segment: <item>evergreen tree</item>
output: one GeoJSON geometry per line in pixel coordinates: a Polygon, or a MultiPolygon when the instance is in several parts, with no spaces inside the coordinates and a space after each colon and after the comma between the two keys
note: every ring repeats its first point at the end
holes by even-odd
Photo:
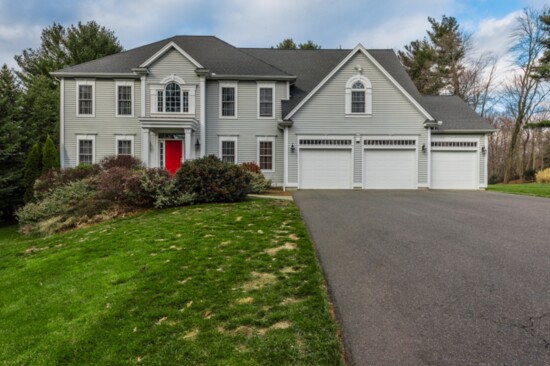
{"type": "Polygon", "coordinates": [[[439,77],[436,66],[436,52],[434,47],[425,39],[421,41],[417,40],[405,46],[405,51],[399,51],[398,54],[402,63],[412,80],[415,84],[420,93],[427,95],[436,95],[443,86],[439,77]]]}
{"type": "Polygon", "coordinates": [[[48,135],[45,143],[42,149],[42,174],[43,174],[53,169],[59,168],[59,156],[58,152],[51,137],[48,135]]]}
{"type": "Polygon", "coordinates": [[[299,49],[306,49],[310,50],[315,49],[321,49],[321,46],[317,44],[310,40],[307,41],[307,42],[299,44],[299,49]]]}
{"type": "Polygon", "coordinates": [[[34,199],[34,184],[36,179],[40,177],[42,171],[41,166],[42,161],[40,145],[36,142],[31,149],[26,159],[24,175],[25,191],[24,198],[25,202],[32,202],[34,199]]]}
{"type": "Polygon", "coordinates": [[[278,44],[277,44],[276,48],[279,49],[297,49],[297,46],[295,42],[294,42],[292,38],[286,38],[278,44]]]}
{"type": "Polygon", "coordinates": [[[536,69],[536,76],[538,76],[546,79],[550,79],[550,9],[547,8],[544,12],[540,17],[540,19],[543,25],[544,35],[543,39],[541,41],[545,48],[544,54],[540,60],[540,64],[536,69]]]}
{"type": "Polygon", "coordinates": [[[17,102],[20,92],[18,85],[12,72],[8,68],[5,63],[0,70],[0,221],[9,220],[13,215],[15,208],[22,204],[22,200],[23,192],[22,185],[24,162],[24,155],[22,149],[22,142],[21,127],[18,118],[17,102]]]}

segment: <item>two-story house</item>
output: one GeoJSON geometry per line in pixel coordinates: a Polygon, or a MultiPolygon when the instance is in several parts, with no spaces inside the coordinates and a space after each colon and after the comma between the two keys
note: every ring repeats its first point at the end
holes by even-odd
{"type": "Polygon", "coordinates": [[[274,185],[293,188],[372,189],[409,189],[426,188],[479,189],[487,186],[487,135],[494,130],[456,96],[421,96],[392,50],[367,50],[360,44],[352,50],[293,50],[237,48],[213,36],[177,36],[168,39],[57,71],[52,74],[61,80],[61,161],[63,167],[96,162],[108,155],[125,154],[137,156],[149,167],[164,167],[173,174],[184,160],[212,154],[232,163],[255,161],[274,185]]]}

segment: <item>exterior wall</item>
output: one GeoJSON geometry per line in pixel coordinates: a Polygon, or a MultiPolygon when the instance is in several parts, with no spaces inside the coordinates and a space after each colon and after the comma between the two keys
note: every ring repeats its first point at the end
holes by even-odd
{"type": "Polygon", "coordinates": [[[77,147],[76,136],[81,134],[86,135],[95,135],[96,140],[95,153],[95,161],[99,162],[103,157],[116,154],[116,134],[134,136],[134,153],[136,157],[140,157],[141,151],[141,132],[139,118],[141,102],[141,85],[139,79],[128,79],[124,81],[134,81],[133,117],[116,117],[116,81],[112,79],[95,79],[95,117],[77,117],[76,112],[77,105],[76,88],[76,78],[66,78],[64,92],[64,114],[65,118],[64,125],[64,135],[65,139],[63,167],[74,167],[77,163],[77,147]]]}
{"type": "Polygon", "coordinates": [[[200,115],[200,90],[199,86],[200,78],[195,74],[196,66],[176,50],[173,49],[168,51],[151,65],[146,80],[146,117],[150,117],[151,105],[150,84],[158,84],[164,78],[173,74],[180,77],[185,81],[186,85],[196,85],[195,106],[195,116],[197,120],[200,115]]]}
{"type": "MultiPolygon", "coordinates": [[[[298,135],[344,135],[348,136],[383,135],[409,135],[418,137],[418,150],[424,144],[428,144],[428,131],[422,126],[426,118],[389,80],[364,54],[358,53],[353,57],[292,117],[294,124],[289,130],[289,146],[293,144],[298,147],[298,135]],[[347,81],[358,73],[355,68],[359,64],[363,69],[363,75],[369,79],[372,85],[372,116],[361,116],[345,117],[345,87],[347,81]]],[[[354,187],[362,187],[363,157],[363,146],[359,146],[354,140],[354,187]]],[[[428,186],[428,161],[427,154],[419,152],[418,157],[418,186],[428,186]]],[[[289,152],[289,174],[288,178],[289,186],[297,186],[298,182],[297,152],[289,152]]]]}
{"type": "Polygon", "coordinates": [[[238,163],[257,161],[257,137],[275,137],[275,171],[271,173],[265,173],[266,178],[271,179],[274,184],[282,184],[284,175],[283,132],[277,128],[277,121],[281,119],[281,99],[286,98],[286,82],[276,82],[275,90],[274,118],[258,119],[257,112],[258,105],[257,88],[257,81],[239,81],[237,85],[237,119],[220,118],[219,113],[220,100],[219,91],[219,81],[208,80],[206,86],[206,123],[207,143],[206,154],[220,155],[219,148],[219,136],[237,136],[237,155],[238,163]]]}

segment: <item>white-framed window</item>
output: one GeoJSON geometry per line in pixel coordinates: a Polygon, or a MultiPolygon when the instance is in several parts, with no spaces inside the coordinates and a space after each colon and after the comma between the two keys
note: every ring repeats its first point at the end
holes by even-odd
{"type": "Polygon", "coordinates": [[[363,116],[372,114],[372,87],[370,82],[364,75],[357,75],[350,78],[346,84],[345,97],[345,112],[347,116],[363,116]]]}
{"type": "Polygon", "coordinates": [[[257,161],[262,171],[267,172],[275,172],[275,137],[258,137],[257,142],[257,161]]]}
{"type": "Polygon", "coordinates": [[[82,164],[95,164],[95,145],[96,135],[77,135],[76,138],[77,140],[76,149],[77,165],[82,164]]]}
{"type": "Polygon", "coordinates": [[[159,84],[150,85],[151,99],[151,114],[170,115],[176,114],[189,115],[195,115],[195,105],[196,85],[187,85],[183,79],[174,75],[170,75],[162,80],[159,84]]]}
{"type": "Polygon", "coordinates": [[[233,163],[238,163],[238,140],[236,136],[222,136],[219,140],[219,156],[221,160],[226,162],[233,163]]]}
{"type": "Polygon", "coordinates": [[[116,137],[115,135],[116,147],[115,145],[116,151],[116,155],[125,155],[134,156],[134,136],[132,135],[117,135],[116,137]]]}
{"type": "Polygon", "coordinates": [[[267,82],[258,82],[257,85],[258,116],[258,118],[274,118],[275,92],[275,83],[267,82]]]}
{"type": "Polygon", "coordinates": [[[220,113],[220,118],[237,118],[238,114],[238,93],[237,82],[220,82],[219,87],[219,92],[220,98],[219,102],[220,106],[219,115],[220,113]]]}
{"type": "Polygon", "coordinates": [[[115,89],[116,117],[133,117],[134,113],[134,81],[115,81],[115,89]]]}
{"type": "Polygon", "coordinates": [[[95,117],[95,80],[77,80],[76,83],[76,115],[79,117],[95,117]]]}

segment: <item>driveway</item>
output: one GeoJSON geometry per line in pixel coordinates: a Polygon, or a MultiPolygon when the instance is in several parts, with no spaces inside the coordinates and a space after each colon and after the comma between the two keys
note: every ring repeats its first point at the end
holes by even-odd
{"type": "Polygon", "coordinates": [[[301,191],[294,194],[316,247],[343,331],[348,359],[354,365],[550,365],[550,199],[482,192],[438,191],[301,191]]]}

